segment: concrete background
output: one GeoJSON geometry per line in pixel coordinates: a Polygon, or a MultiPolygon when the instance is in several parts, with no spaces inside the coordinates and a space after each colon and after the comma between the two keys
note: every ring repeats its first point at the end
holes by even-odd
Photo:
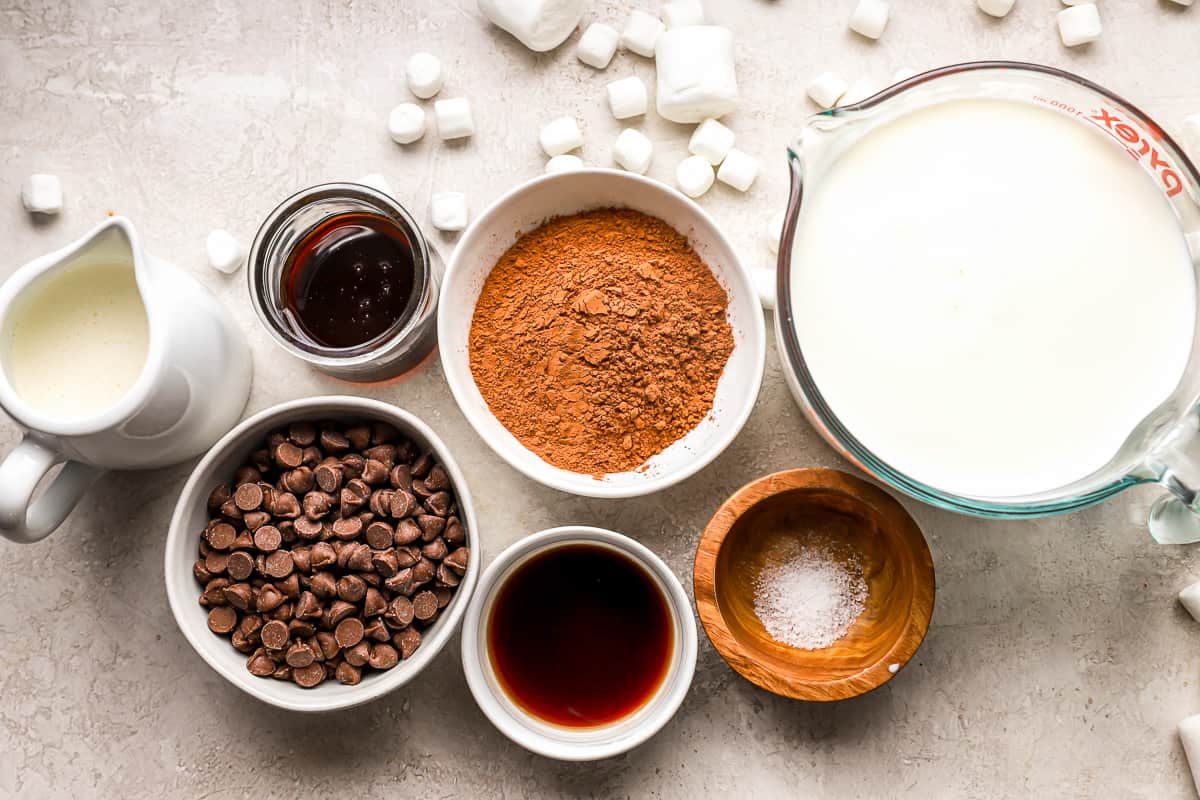
{"type": "MultiPolygon", "coordinates": [[[[837,705],[794,704],[758,690],[732,673],[703,637],[696,680],[679,716],[654,739],[629,755],[590,765],[557,764],[522,751],[493,729],[468,695],[454,644],[416,682],[369,707],[315,718],[278,711],[244,697],[203,664],[180,636],[165,602],[161,563],[166,522],[189,467],[106,477],[57,534],[37,546],[0,545],[0,796],[167,796],[682,797],[1192,797],[1194,791],[1174,725],[1199,709],[1200,629],[1175,602],[1174,593],[1200,575],[1196,549],[1154,545],[1143,526],[1154,489],[1137,490],[1097,509],[1034,523],[984,522],[906,502],[926,530],[938,571],[938,603],[929,636],[915,660],[881,691],[837,705]]],[[[484,22],[471,0],[205,2],[0,0],[0,226],[5,238],[0,273],[69,241],[112,211],[132,216],[150,250],[195,274],[231,307],[253,343],[256,372],[250,412],[287,398],[348,390],[271,347],[249,308],[243,272],[226,279],[204,265],[203,236],[225,226],[248,244],[265,213],[292,191],[313,183],[382,171],[416,215],[426,221],[431,190],[463,189],[475,211],[543,166],[536,129],[552,116],[573,112],[585,127],[584,159],[605,166],[619,127],[606,110],[603,83],[634,72],[652,84],[653,62],[623,53],[600,74],[576,61],[573,43],[536,57],[484,22]],[[390,107],[409,98],[401,80],[404,57],[419,47],[442,57],[448,74],[444,95],[471,98],[479,133],[466,144],[393,145],[383,126],[390,107]],[[32,225],[17,200],[21,180],[33,170],[60,174],[67,192],[66,212],[48,224],[32,225]]],[[[853,0],[707,0],[711,19],[735,30],[743,104],[728,120],[744,149],[763,159],[764,173],[745,197],[719,184],[703,199],[750,263],[768,263],[763,222],[787,197],[784,147],[813,109],[802,91],[824,69],[883,81],[896,69],[995,57],[1033,60],[1077,71],[1134,100],[1171,130],[1200,107],[1200,11],[1157,0],[1101,0],[1105,38],[1085,49],[1063,49],[1054,24],[1060,0],[1020,0],[1007,20],[987,19],[970,0],[894,0],[892,22],[877,44],[845,29],[853,0]]],[[[488,558],[528,532],[572,521],[629,532],[660,553],[689,587],[693,548],[715,507],[743,482],[783,467],[845,466],[802,420],[783,383],[773,345],[758,405],[741,437],[712,467],[670,491],[637,501],[603,502],[567,497],[524,480],[488,451],[458,413],[435,362],[402,383],[362,391],[423,415],[458,454],[477,501],[488,558]]],[[[690,131],[650,115],[640,126],[657,144],[651,176],[670,181],[690,131]]],[[[633,3],[593,0],[588,18],[620,25],[633,3]]],[[[11,447],[19,431],[0,424],[0,449],[11,447]]],[[[433,236],[446,255],[454,238],[433,236]]]]}

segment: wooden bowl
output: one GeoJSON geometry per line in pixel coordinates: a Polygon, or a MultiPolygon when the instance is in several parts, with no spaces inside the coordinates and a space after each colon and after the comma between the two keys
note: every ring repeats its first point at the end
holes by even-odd
{"type": "Polygon", "coordinates": [[[830,469],[802,469],[774,473],[743,486],[718,509],[702,534],[694,564],[694,591],[699,614],[707,635],[719,653],[737,672],[753,683],[778,695],[810,701],[835,701],[864,694],[885,683],[915,655],[927,631],[934,603],[935,583],[932,558],[918,525],[900,504],[883,490],[852,475],[830,469]],[[822,650],[803,650],[778,642],[769,635],[754,611],[754,585],[760,571],[790,544],[817,537],[833,543],[836,552],[856,553],[869,591],[862,612],[840,640],[822,650]]]}

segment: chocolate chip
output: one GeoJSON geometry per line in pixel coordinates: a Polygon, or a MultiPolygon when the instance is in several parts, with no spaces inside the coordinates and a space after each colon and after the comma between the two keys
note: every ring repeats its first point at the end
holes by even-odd
{"type": "Polygon", "coordinates": [[[393,668],[399,661],[399,655],[396,649],[392,645],[384,643],[376,643],[370,647],[369,665],[377,670],[387,670],[393,668]]]}
{"type": "Polygon", "coordinates": [[[275,620],[266,623],[262,628],[260,632],[261,640],[265,647],[275,650],[279,650],[285,647],[288,641],[288,630],[287,625],[283,622],[275,620]]]}
{"type": "Polygon", "coordinates": [[[428,497],[424,502],[424,507],[432,514],[442,517],[446,517],[453,501],[448,492],[438,492],[428,497]]]}
{"type": "Polygon", "coordinates": [[[299,578],[295,572],[293,572],[282,580],[277,580],[275,583],[276,588],[280,590],[288,600],[294,600],[298,599],[300,593],[299,578]]]}
{"type": "Polygon", "coordinates": [[[225,573],[227,569],[230,554],[225,552],[211,551],[205,559],[205,567],[211,574],[218,575],[225,573]]]}
{"type": "Polygon", "coordinates": [[[258,593],[255,604],[257,611],[262,612],[270,612],[280,607],[285,601],[284,595],[271,585],[265,585],[258,593]]]}
{"type": "Polygon", "coordinates": [[[325,669],[323,665],[319,663],[314,662],[304,667],[292,669],[291,678],[296,684],[304,688],[313,688],[325,679],[325,669]]]}
{"type": "Polygon", "coordinates": [[[231,487],[227,484],[217,484],[211,491],[207,500],[207,507],[210,513],[218,511],[232,496],[232,492],[231,487]]]}
{"type": "Polygon", "coordinates": [[[284,602],[274,609],[269,611],[266,616],[271,619],[287,622],[292,618],[292,604],[284,602]]]}
{"type": "Polygon", "coordinates": [[[412,601],[407,597],[401,595],[392,598],[384,615],[385,620],[395,628],[401,628],[410,624],[414,617],[415,611],[412,601]]]}
{"type": "Polygon", "coordinates": [[[345,575],[337,583],[337,593],[339,598],[347,602],[356,603],[364,599],[366,591],[366,584],[357,575],[345,575]]]}
{"type": "Polygon", "coordinates": [[[390,470],[389,475],[389,483],[394,489],[403,490],[411,493],[413,488],[413,481],[410,469],[407,464],[399,464],[390,470]]]}
{"type": "Polygon", "coordinates": [[[366,544],[357,544],[351,552],[346,565],[351,569],[360,572],[371,572],[374,568],[371,549],[366,544]]]}
{"type": "Polygon", "coordinates": [[[207,529],[205,537],[210,547],[216,550],[225,550],[231,547],[236,538],[236,532],[232,526],[224,522],[218,522],[207,529]]]}
{"type": "Polygon", "coordinates": [[[324,659],[331,659],[338,655],[340,648],[333,633],[326,631],[322,631],[315,634],[315,639],[319,646],[324,659]]]}
{"type": "Polygon", "coordinates": [[[452,552],[445,557],[443,563],[447,566],[451,568],[460,575],[464,575],[468,565],[469,557],[469,548],[464,546],[457,549],[452,552]]]}
{"type": "Polygon", "coordinates": [[[211,609],[208,615],[207,622],[209,629],[215,633],[223,635],[232,632],[237,623],[238,619],[237,611],[233,608],[229,606],[221,606],[211,609]]]}
{"type": "Polygon", "coordinates": [[[423,556],[434,561],[439,561],[447,555],[448,551],[447,545],[443,539],[439,537],[424,545],[421,551],[423,556]]]}
{"type": "Polygon", "coordinates": [[[300,467],[303,462],[303,453],[301,448],[289,441],[284,441],[275,446],[273,453],[273,458],[275,462],[281,469],[290,470],[300,467]]]}
{"type": "Polygon", "coordinates": [[[201,605],[208,606],[225,606],[227,602],[224,597],[224,588],[228,587],[231,583],[230,579],[219,577],[208,582],[205,587],[200,599],[201,605]]]}
{"type": "Polygon", "coordinates": [[[323,455],[318,447],[312,446],[308,446],[303,448],[303,465],[312,468],[316,466],[321,462],[323,455]]]}
{"type": "Polygon", "coordinates": [[[389,548],[393,545],[394,530],[391,526],[384,522],[380,521],[375,521],[366,527],[365,538],[367,543],[372,549],[379,550],[384,550],[389,548]]]}
{"type": "Polygon", "coordinates": [[[314,570],[321,570],[336,563],[337,559],[337,553],[332,545],[328,542],[319,542],[311,547],[311,565],[314,570]]]}
{"type": "Polygon", "coordinates": [[[321,431],[319,438],[320,447],[325,451],[331,453],[338,453],[346,451],[350,448],[350,444],[347,438],[337,431],[327,429],[321,431]]]}
{"type": "Polygon", "coordinates": [[[415,478],[424,478],[431,469],[434,463],[433,457],[430,452],[425,452],[418,457],[410,466],[411,475],[415,478]]]}
{"type": "Polygon", "coordinates": [[[294,523],[294,529],[301,539],[312,541],[320,537],[323,529],[322,523],[305,516],[296,519],[294,523]]]}
{"type": "Polygon", "coordinates": [[[260,551],[266,553],[271,553],[279,548],[282,543],[282,535],[277,527],[270,525],[265,525],[256,530],[253,537],[254,546],[260,551]]]}
{"type": "Polygon", "coordinates": [[[299,638],[310,637],[316,633],[316,628],[312,622],[305,620],[293,619],[287,622],[289,634],[292,638],[301,637],[299,638]]]}
{"type": "Polygon", "coordinates": [[[272,678],[279,680],[292,680],[292,668],[285,665],[277,667],[275,671],[272,674],[272,678]]]}
{"type": "Polygon", "coordinates": [[[357,517],[346,517],[335,520],[332,525],[333,534],[338,538],[344,541],[354,540],[361,534],[363,527],[362,521],[357,517]]]}
{"type": "Polygon", "coordinates": [[[233,498],[236,505],[242,512],[256,510],[263,504],[264,498],[264,493],[260,486],[256,483],[243,483],[235,490],[233,498]]]}
{"type": "Polygon", "coordinates": [[[415,617],[419,620],[426,621],[432,618],[436,613],[438,609],[436,597],[432,591],[425,590],[417,593],[412,600],[415,617]]]}
{"type": "Polygon", "coordinates": [[[461,580],[460,576],[444,562],[438,565],[435,574],[435,583],[442,588],[450,588],[457,587],[461,580]]]}
{"type": "MultiPolygon", "coordinates": [[[[319,520],[332,510],[335,498],[327,492],[314,490],[309,492],[304,496],[303,503],[304,513],[306,517],[312,520],[319,520]]],[[[320,475],[320,466],[315,473],[320,475]]]]}
{"type": "Polygon", "coordinates": [[[399,563],[395,551],[388,549],[372,553],[372,565],[378,574],[386,578],[395,575],[399,570],[399,563]]]}
{"type": "Polygon", "coordinates": [[[334,634],[336,640],[340,647],[345,648],[350,648],[362,641],[364,634],[364,626],[361,620],[354,617],[350,617],[337,624],[334,634]]]}
{"type": "Polygon", "coordinates": [[[417,502],[415,497],[409,492],[399,489],[393,493],[389,509],[391,516],[397,519],[403,519],[408,517],[417,510],[417,502]]]}
{"type": "Polygon", "coordinates": [[[392,638],[392,643],[400,652],[402,658],[406,659],[410,658],[420,645],[422,637],[420,631],[413,627],[408,627],[395,634],[392,638]]]}
{"type": "Polygon", "coordinates": [[[375,422],[370,425],[371,431],[371,437],[370,442],[374,445],[384,444],[393,442],[399,435],[398,431],[394,426],[389,423],[383,422],[375,422]]]}
{"type": "Polygon", "coordinates": [[[426,488],[434,492],[444,491],[449,489],[451,485],[447,474],[442,466],[438,465],[434,465],[429,471],[423,482],[426,488]]]}
{"type": "Polygon", "coordinates": [[[226,571],[233,580],[242,581],[248,578],[252,573],[254,569],[254,558],[244,551],[239,551],[232,554],[229,558],[226,571]]]}
{"type": "Polygon", "coordinates": [[[422,531],[417,522],[411,519],[404,519],[397,524],[394,539],[394,543],[397,547],[411,544],[422,537],[422,531]]]}
{"type": "Polygon", "coordinates": [[[345,662],[357,667],[362,667],[368,663],[370,655],[370,644],[365,641],[360,641],[359,643],[345,650],[344,655],[345,662]]]}
{"type": "Polygon", "coordinates": [[[278,517],[283,517],[289,519],[295,519],[301,516],[301,506],[297,497],[289,492],[279,492],[274,499],[270,510],[278,517]]]}
{"type": "Polygon", "coordinates": [[[353,604],[338,599],[333,601],[327,612],[328,622],[327,628],[334,628],[357,610],[353,604]]]}
{"type": "Polygon", "coordinates": [[[433,563],[422,556],[413,567],[413,584],[418,586],[428,582],[434,577],[435,567],[433,563]]]}
{"type": "Polygon", "coordinates": [[[244,465],[235,472],[234,485],[238,486],[249,483],[259,483],[262,479],[262,472],[256,467],[249,465],[244,465]]]}
{"type": "Polygon", "coordinates": [[[421,537],[424,541],[429,542],[441,535],[445,528],[446,522],[444,518],[437,516],[422,514],[416,517],[417,524],[421,532],[421,537]]]}
{"type": "Polygon", "coordinates": [[[268,524],[271,520],[271,515],[265,511],[257,510],[243,514],[242,520],[245,527],[252,534],[264,525],[268,524]]]}
{"type": "Polygon", "coordinates": [[[388,470],[383,463],[375,459],[366,459],[361,474],[362,480],[372,487],[382,486],[388,479],[388,470]]]}
{"type": "Polygon", "coordinates": [[[361,670],[347,662],[343,662],[336,667],[335,674],[335,678],[341,683],[345,685],[357,685],[361,680],[361,670]]]}
{"type": "Polygon", "coordinates": [[[453,596],[453,588],[447,587],[439,587],[434,589],[434,593],[437,599],[438,606],[439,610],[445,608],[449,603],[453,596]]]}
{"type": "Polygon", "coordinates": [[[336,580],[330,572],[318,572],[309,580],[309,590],[318,598],[324,600],[332,600],[336,595],[336,580]]]}
{"type": "Polygon", "coordinates": [[[371,433],[370,428],[365,425],[358,425],[346,429],[344,433],[345,437],[353,448],[360,451],[364,450],[370,445],[371,433]]]}
{"type": "Polygon", "coordinates": [[[372,491],[368,506],[371,511],[378,516],[384,516],[390,514],[391,501],[394,494],[393,490],[384,489],[372,491]]]}
{"type": "Polygon", "coordinates": [[[268,576],[278,579],[282,579],[291,574],[293,567],[292,557],[290,551],[280,551],[278,550],[269,554],[266,559],[265,566],[265,571],[268,576]]]}
{"type": "Polygon", "coordinates": [[[303,448],[313,445],[316,440],[316,427],[311,422],[303,421],[298,421],[290,424],[288,428],[287,437],[291,442],[300,447],[303,448]]]}
{"type": "Polygon", "coordinates": [[[443,538],[450,544],[462,544],[466,539],[466,531],[457,518],[452,516],[448,518],[446,527],[443,533],[443,538]]]}
{"type": "Polygon", "coordinates": [[[227,520],[233,522],[237,522],[241,521],[243,516],[242,512],[237,506],[232,497],[221,506],[220,511],[221,516],[227,520]]]}
{"type": "Polygon", "coordinates": [[[213,573],[208,570],[203,559],[201,559],[194,562],[193,567],[193,574],[197,581],[202,584],[206,583],[214,577],[213,573]]]}
{"type": "Polygon", "coordinates": [[[260,677],[268,677],[275,671],[275,664],[266,654],[260,650],[256,650],[247,661],[247,669],[254,675],[260,677]]]}
{"type": "Polygon", "coordinates": [[[315,657],[313,653],[306,645],[299,643],[294,643],[288,650],[285,658],[288,665],[294,668],[301,668],[309,666],[315,661],[315,657]]]}
{"type": "Polygon", "coordinates": [[[315,477],[312,469],[306,466],[300,466],[287,472],[281,477],[281,482],[288,491],[301,496],[311,490],[315,484],[315,477]]]}
{"type": "Polygon", "coordinates": [[[356,478],[347,482],[340,492],[341,515],[347,517],[358,512],[369,500],[371,490],[367,483],[361,479],[356,478]]]}
{"type": "Polygon", "coordinates": [[[366,638],[381,642],[386,642],[390,640],[391,634],[381,617],[376,617],[364,626],[364,636],[366,638]]]}

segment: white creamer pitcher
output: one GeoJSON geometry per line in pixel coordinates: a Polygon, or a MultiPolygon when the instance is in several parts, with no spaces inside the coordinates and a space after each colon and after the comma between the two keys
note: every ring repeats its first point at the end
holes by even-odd
{"type": "Polygon", "coordinates": [[[116,216],[98,226],[74,243],[22,266],[0,288],[0,405],[28,431],[19,445],[0,464],[0,534],[16,542],[37,542],[59,526],[94,480],[106,470],[162,467],[191,458],[208,448],[238,420],[248,397],[252,366],[247,344],[231,317],[210,292],[177,268],[146,253],[130,220],[116,216]],[[34,287],[51,277],[69,277],[71,273],[100,263],[131,271],[145,311],[148,335],[145,359],[137,378],[119,399],[95,414],[62,419],[25,401],[14,386],[11,373],[14,326],[34,287]],[[35,501],[35,490],[56,464],[64,466],[35,501]]]}

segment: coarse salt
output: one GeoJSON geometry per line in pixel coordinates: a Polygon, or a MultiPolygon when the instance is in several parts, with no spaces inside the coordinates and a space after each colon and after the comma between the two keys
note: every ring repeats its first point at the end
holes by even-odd
{"type": "Polygon", "coordinates": [[[800,545],[767,564],[755,580],[755,612],[769,634],[777,641],[799,649],[814,650],[828,647],[841,638],[862,612],[868,592],[858,557],[841,558],[826,544],[800,545]]]}

